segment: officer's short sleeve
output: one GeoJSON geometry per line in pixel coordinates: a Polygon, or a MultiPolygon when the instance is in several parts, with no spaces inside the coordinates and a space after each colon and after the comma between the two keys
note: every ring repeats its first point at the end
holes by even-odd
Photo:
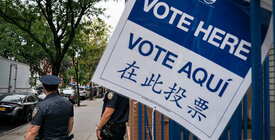
{"type": "Polygon", "coordinates": [[[106,107],[108,107],[115,108],[118,101],[118,97],[117,93],[112,92],[108,92],[107,95],[107,100],[106,107]]]}
{"type": "Polygon", "coordinates": [[[43,114],[43,106],[40,104],[38,104],[34,109],[32,115],[32,119],[31,124],[36,125],[42,125],[44,115],[43,114]]]}

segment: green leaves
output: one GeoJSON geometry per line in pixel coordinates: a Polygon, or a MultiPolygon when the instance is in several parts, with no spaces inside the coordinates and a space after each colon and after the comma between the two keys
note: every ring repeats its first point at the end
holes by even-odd
{"type": "MultiPolygon", "coordinates": [[[[76,36],[71,45],[71,47],[68,51],[68,56],[75,59],[75,63],[78,63],[79,69],[78,74],[79,80],[81,84],[88,84],[83,81],[89,82],[94,72],[104,50],[107,45],[107,42],[109,38],[109,32],[110,32],[109,28],[106,23],[102,20],[97,19],[99,18],[95,18],[89,22],[86,23],[81,26],[82,27],[78,34],[76,36]],[[76,55],[78,52],[79,56],[77,58],[76,55]]],[[[74,77],[78,77],[75,74],[74,77]]]]}
{"type": "MultiPolygon", "coordinates": [[[[52,66],[52,73],[55,75],[59,74],[61,63],[67,51],[70,47],[78,49],[78,46],[72,44],[73,41],[79,43],[73,43],[82,46],[86,43],[81,39],[77,39],[74,41],[75,37],[82,33],[86,25],[90,25],[92,23],[90,19],[103,13],[104,9],[97,8],[93,5],[101,0],[54,0],[56,1],[48,0],[2,0],[0,3],[0,19],[2,23],[0,26],[0,33],[1,55],[5,55],[8,57],[18,57],[20,60],[31,54],[36,57],[36,50],[40,54],[38,58],[39,60],[46,56],[49,59],[52,66]],[[83,20],[84,16],[88,20],[83,20]],[[7,39],[7,41],[3,41],[3,39],[7,39]],[[8,28],[4,27],[8,25],[8,28]],[[21,53],[15,53],[19,51],[21,53]]],[[[90,33],[98,30],[97,30],[84,32],[91,34],[90,33]]],[[[97,36],[102,36],[99,32],[97,36]]]]}

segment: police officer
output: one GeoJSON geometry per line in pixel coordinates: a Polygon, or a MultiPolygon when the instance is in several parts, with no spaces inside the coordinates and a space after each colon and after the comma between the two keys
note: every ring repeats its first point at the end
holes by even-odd
{"type": "Polygon", "coordinates": [[[39,139],[42,140],[65,140],[69,139],[68,135],[71,133],[73,126],[74,121],[73,116],[74,116],[73,109],[73,105],[66,99],[62,97],[57,94],[58,88],[58,84],[62,83],[59,77],[51,75],[45,75],[40,78],[40,80],[43,85],[43,89],[46,95],[46,97],[43,101],[39,102],[35,108],[34,108],[32,116],[32,120],[25,137],[26,140],[35,140],[37,134],[39,133],[39,139]]]}
{"type": "Polygon", "coordinates": [[[103,101],[104,101],[101,118],[96,130],[97,132],[97,138],[100,140],[123,140],[123,138],[126,132],[126,126],[125,122],[129,121],[128,120],[129,112],[129,99],[116,93],[116,92],[108,90],[105,96],[103,101]]]}

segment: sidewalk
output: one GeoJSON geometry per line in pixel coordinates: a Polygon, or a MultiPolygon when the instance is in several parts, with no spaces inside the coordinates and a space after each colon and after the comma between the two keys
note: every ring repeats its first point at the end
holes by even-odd
{"type": "MultiPolygon", "coordinates": [[[[75,105],[74,108],[74,114],[75,112],[74,121],[74,129],[73,127],[74,140],[97,140],[96,135],[96,123],[97,125],[100,119],[101,111],[103,103],[102,98],[98,98],[100,99],[94,99],[93,101],[89,100],[82,101],[80,106],[79,107],[75,105]]],[[[29,126],[29,123],[22,126],[16,128],[12,130],[0,135],[0,140],[24,140],[24,136],[26,133],[29,126]]],[[[271,139],[275,139],[274,127],[271,127],[270,134],[271,132],[271,139]]],[[[251,132],[250,128],[248,132],[249,138],[251,137],[251,132]]]]}
{"type": "MultiPolygon", "coordinates": [[[[74,140],[97,140],[96,135],[96,125],[99,122],[102,108],[103,102],[101,98],[98,99],[82,101],[80,106],[79,107],[75,105],[74,112],[74,125],[72,133],[74,134],[74,140]]],[[[29,126],[29,123],[22,126],[16,128],[3,134],[0,136],[0,140],[24,140],[24,136],[26,133],[29,126]]]]}

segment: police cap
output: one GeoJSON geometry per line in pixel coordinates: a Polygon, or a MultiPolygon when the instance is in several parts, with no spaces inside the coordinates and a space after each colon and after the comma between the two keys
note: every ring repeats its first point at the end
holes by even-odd
{"type": "Polygon", "coordinates": [[[47,85],[57,85],[61,83],[61,79],[56,76],[52,75],[44,75],[46,76],[42,76],[40,79],[41,83],[47,85]]]}

